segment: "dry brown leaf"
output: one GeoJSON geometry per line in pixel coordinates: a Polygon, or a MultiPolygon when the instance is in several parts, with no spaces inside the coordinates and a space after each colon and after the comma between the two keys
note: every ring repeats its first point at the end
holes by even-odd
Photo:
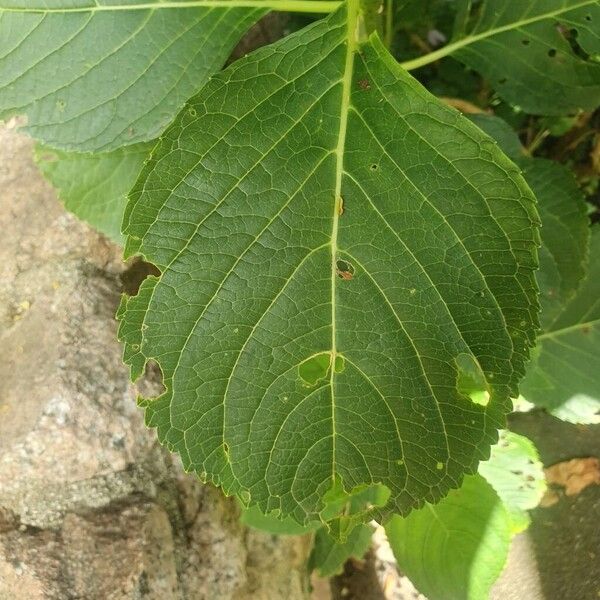
{"type": "Polygon", "coordinates": [[[595,457],[588,457],[586,458],[578,458],[562,462],[545,469],[546,479],[549,484],[564,487],[564,491],[565,495],[570,496],[577,495],[584,489],[590,485],[596,484],[600,484],[600,460],[595,457]]]}

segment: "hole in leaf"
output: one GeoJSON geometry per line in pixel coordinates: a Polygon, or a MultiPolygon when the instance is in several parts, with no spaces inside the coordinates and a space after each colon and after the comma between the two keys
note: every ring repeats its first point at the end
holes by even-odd
{"type": "Polygon", "coordinates": [[[374,163],[370,165],[370,170],[373,171],[377,171],[379,167],[379,165],[374,163]]]}
{"type": "Polygon", "coordinates": [[[298,372],[300,377],[307,385],[312,386],[316,385],[320,381],[325,379],[330,369],[331,361],[331,352],[324,352],[310,357],[301,363],[298,367],[298,372]]]}
{"type": "Polygon", "coordinates": [[[557,50],[553,48],[549,50],[548,51],[548,56],[552,58],[556,56],[557,52],[557,50]]]}
{"type": "Polygon", "coordinates": [[[521,43],[526,46],[530,44],[530,40],[527,39],[523,39],[521,43]]]}
{"type": "Polygon", "coordinates": [[[130,267],[120,275],[121,291],[131,296],[133,296],[137,294],[141,285],[146,278],[150,276],[160,276],[160,270],[152,264],[139,259],[134,259],[130,267]]]}
{"type": "Polygon", "coordinates": [[[348,281],[353,279],[354,274],[354,268],[352,264],[346,261],[342,260],[338,260],[336,263],[336,272],[340,278],[348,281]]]}
{"type": "Polygon", "coordinates": [[[150,359],[146,363],[143,376],[137,380],[135,386],[140,395],[143,400],[141,403],[149,403],[161,396],[166,390],[166,388],[163,382],[164,378],[162,370],[159,364],[154,360],[150,359]]]}
{"type": "Polygon", "coordinates": [[[585,20],[589,22],[593,20],[592,19],[591,15],[586,15],[585,18],[585,20]]]}
{"type": "Polygon", "coordinates": [[[457,380],[457,388],[460,393],[468,397],[476,404],[485,406],[489,401],[489,390],[486,378],[482,369],[476,358],[471,354],[464,352],[458,355],[455,359],[456,366],[458,371],[457,380]]]}

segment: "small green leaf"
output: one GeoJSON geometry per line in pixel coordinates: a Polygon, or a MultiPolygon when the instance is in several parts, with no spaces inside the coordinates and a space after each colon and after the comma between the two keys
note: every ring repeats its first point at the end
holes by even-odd
{"type": "Polygon", "coordinates": [[[141,168],[152,148],[152,144],[136,144],[107,153],[89,154],[70,153],[38,145],[35,152],[37,164],[42,172],[56,188],[65,208],[118,243],[122,243],[121,226],[127,194],[135,182],[141,168]]]}
{"type": "Polygon", "coordinates": [[[545,474],[535,446],[527,437],[505,430],[500,433],[499,443],[492,447],[490,459],[480,463],[478,471],[493,487],[504,504],[513,522],[513,534],[521,531],[527,527],[529,522],[527,511],[536,507],[541,499],[546,489],[545,474]]]}
{"type": "Polygon", "coordinates": [[[362,558],[370,547],[373,531],[373,526],[366,524],[360,524],[352,530],[344,542],[339,542],[327,532],[325,528],[321,529],[316,533],[314,545],[309,562],[309,569],[318,571],[320,577],[330,577],[340,573],[346,561],[350,558],[362,558]]]}
{"type": "Polygon", "coordinates": [[[465,477],[463,485],[460,489],[451,491],[448,496],[435,505],[427,504],[422,508],[413,511],[406,517],[394,516],[386,526],[386,533],[400,569],[429,600],[488,600],[491,587],[503,569],[508,553],[511,536],[511,519],[495,491],[480,474],[465,477]]]}
{"type": "Polygon", "coordinates": [[[242,59],[211,79],[166,131],[132,191],[125,215],[126,254],[141,254],[160,269],[161,277],[145,280],[138,295],[122,302],[120,336],[134,377],[151,358],[162,366],[166,393],[144,402],[147,420],[168,447],[180,453],[185,467],[268,512],[279,510],[302,523],[320,518],[328,492],[339,487],[345,492],[380,484],[390,491],[389,510],[405,513],[425,500],[439,500],[485,457],[514,395],[537,328],[536,252],[538,219],[531,193],[514,164],[472,123],[437,100],[398,66],[374,35],[366,40],[356,0],[333,15],[242,59]],[[459,386],[459,359],[467,354],[479,369],[490,395],[488,404],[475,403],[459,386]]]}
{"type": "Polygon", "coordinates": [[[199,90],[211,74],[220,68],[248,27],[265,12],[261,8],[197,7],[164,8],[162,0],[0,0],[0,118],[25,113],[28,119],[26,129],[32,136],[53,147],[80,151],[108,151],[118,147],[156,138],[172,120],[188,98],[199,90]],[[144,10],[135,5],[146,5],[144,10]]]}

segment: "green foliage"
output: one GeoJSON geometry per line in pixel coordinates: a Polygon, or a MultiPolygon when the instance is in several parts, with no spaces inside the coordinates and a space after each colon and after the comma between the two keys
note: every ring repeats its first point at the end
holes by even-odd
{"type": "Polygon", "coordinates": [[[189,97],[196,92],[211,74],[221,68],[233,48],[245,31],[264,11],[260,9],[211,7],[156,9],[163,3],[159,0],[0,0],[0,118],[24,112],[28,117],[27,132],[52,147],[81,151],[108,151],[127,144],[155,139],[172,120],[189,97]],[[143,4],[146,8],[137,10],[123,10],[143,4]]]}
{"type": "Polygon", "coordinates": [[[600,22],[600,2],[596,0],[485,0],[481,3],[464,0],[458,3],[460,7],[454,38],[451,43],[429,55],[403,63],[404,68],[413,69],[429,63],[433,59],[451,55],[482,74],[502,97],[529,113],[545,115],[564,115],[581,109],[588,110],[596,108],[600,97],[600,64],[596,58],[600,53],[600,38],[598,26],[600,22]]]}
{"type": "Polygon", "coordinates": [[[492,585],[504,566],[512,536],[527,527],[529,520],[527,511],[537,505],[545,490],[545,475],[535,447],[526,437],[502,430],[498,444],[492,447],[490,458],[479,465],[479,475],[466,477],[461,488],[453,491],[435,506],[429,504],[405,517],[394,516],[386,526],[388,538],[402,572],[406,573],[421,592],[431,600],[487,600],[492,585]]]}
{"type": "Polygon", "coordinates": [[[320,576],[329,577],[341,572],[346,561],[350,558],[362,558],[370,547],[373,530],[373,526],[366,524],[358,524],[351,532],[345,541],[341,542],[330,535],[324,527],[315,534],[315,540],[309,563],[310,569],[316,569],[320,576]]]}
{"type": "Polygon", "coordinates": [[[511,518],[491,485],[480,475],[466,476],[461,488],[452,491],[436,505],[427,504],[422,508],[413,511],[406,517],[394,516],[386,526],[386,533],[401,570],[429,600],[488,600],[491,587],[503,568],[507,557],[511,533],[511,518]]]}
{"type": "Polygon", "coordinates": [[[596,359],[600,354],[600,307],[597,301],[600,293],[598,261],[593,259],[600,251],[600,235],[595,231],[587,257],[590,230],[586,203],[574,177],[568,169],[552,161],[530,157],[525,154],[512,130],[499,119],[477,116],[472,119],[483,129],[495,138],[511,158],[522,167],[524,176],[536,195],[542,224],[541,232],[540,267],[536,277],[540,288],[542,332],[521,388],[527,400],[566,420],[576,423],[600,423],[600,372],[596,359]]]}
{"type": "Polygon", "coordinates": [[[590,256],[587,208],[574,176],[565,166],[529,155],[511,128],[499,119],[477,116],[470,121],[435,98],[405,70],[432,64],[425,79],[432,90],[480,103],[491,85],[523,123],[527,113],[550,115],[538,123],[559,136],[577,124],[568,114],[600,104],[599,0],[472,0],[386,3],[382,17],[378,1],[240,0],[0,0],[0,117],[25,113],[28,132],[41,141],[35,157],[67,208],[126,247],[126,256],[140,255],[160,269],[160,276],[146,278],[137,295],[123,298],[118,314],[125,361],[136,379],[150,359],[160,366],[166,391],[159,397],[140,399],[148,423],[167,447],[181,455],[185,468],[240,498],[243,523],[276,534],[314,534],[311,566],[325,576],[339,572],[348,557],[364,555],[371,537],[370,518],[392,518],[386,529],[401,568],[431,600],[483,600],[503,567],[512,535],[524,527],[544,488],[542,469],[531,441],[504,430],[494,446],[519,385],[529,401],[573,422],[599,422],[600,303],[599,232],[594,231],[590,256]],[[247,28],[269,9],[331,14],[282,39],[219,70],[247,28]],[[403,58],[411,43],[454,30],[450,44],[399,65],[384,45],[403,58]],[[532,363],[527,362],[538,327],[538,284],[541,292],[541,333],[532,363]]]}
{"type": "Polygon", "coordinates": [[[502,148],[523,170],[523,175],[537,198],[540,217],[542,222],[541,235],[542,245],[539,252],[540,268],[536,276],[540,288],[541,322],[544,328],[555,320],[558,314],[575,293],[585,275],[589,238],[589,221],[585,200],[571,171],[556,162],[527,155],[514,132],[502,120],[493,117],[476,115],[470,118],[480,127],[497,140],[502,148]]]}
{"type": "Polygon", "coordinates": [[[135,182],[138,174],[152,147],[152,144],[137,144],[123,147],[111,152],[98,154],[78,154],[53,149],[40,145],[36,146],[36,161],[42,172],[57,189],[59,196],[67,209],[118,243],[124,243],[120,230],[128,192],[135,182]]]}
{"type": "Polygon", "coordinates": [[[573,422],[600,422],[600,370],[597,365],[600,351],[600,263],[597,259],[600,254],[600,228],[594,226],[590,247],[590,257],[587,276],[573,299],[568,302],[551,322],[547,323],[538,339],[533,361],[522,384],[522,392],[527,399],[537,405],[544,407],[558,416],[573,422]]]}
{"type": "Polygon", "coordinates": [[[147,280],[136,297],[124,300],[119,314],[126,359],[136,377],[150,358],[161,365],[167,392],[145,402],[147,421],[167,446],[181,454],[185,467],[267,512],[279,510],[303,523],[320,515],[325,494],[340,482],[345,492],[362,485],[383,484],[391,491],[389,509],[404,513],[424,501],[437,501],[486,455],[521,376],[536,326],[537,302],[533,271],[536,265],[537,221],[532,195],[514,165],[470,122],[432,97],[394,62],[376,38],[356,37],[359,15],[353,2],[330,17],[242,59],[214,77],[166,131],[132,191],[125,216],[126,254],[141,254],[161,269],[161,277],[147,280]],[[491,399],[486,406],[475,403],[457,387],[465,355],[478,370],[491,399]],[[305,361],[310,361],[312,377],[303,377],[305,361]]]}
{"type": "Polygon", "coordinates": [[[534,444],[527,438],[509,431],[501,431],[498,444],[492,447],[490,459],[481,463],[479,467],[479,472],[492,486],[505,506],[512,520],[512,532],[516,533],[526,528],[530,522],[527,511],[536,507],[541,499],[546,489],[545,477],[543,467],[534,444]]]}

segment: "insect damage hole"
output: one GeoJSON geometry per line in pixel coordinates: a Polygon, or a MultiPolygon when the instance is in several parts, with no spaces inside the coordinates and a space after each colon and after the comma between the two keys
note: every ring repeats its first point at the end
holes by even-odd
{"type": "Polygon", "coordinates": [[[342,279],[347,281],[352,280],[355,272],[354,267],[351,263],[343,260],[337,260],[336,265],[336,272],[338,276],[342,279]]]}

